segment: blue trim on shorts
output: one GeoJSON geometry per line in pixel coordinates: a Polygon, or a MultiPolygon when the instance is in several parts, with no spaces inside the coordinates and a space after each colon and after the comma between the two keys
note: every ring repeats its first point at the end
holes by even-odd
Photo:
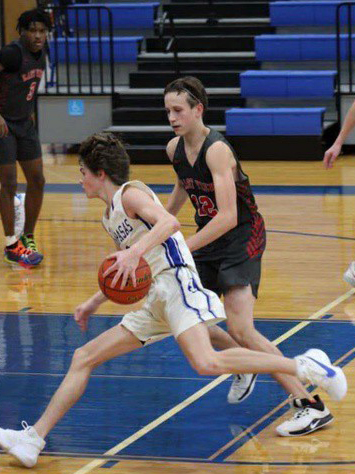
{"type": "Polygon", "coordinates": [[[180,251],[179,246],[177,242],[173,237],[170,237],[162,244],[167,246],[169,252],[174,264],[174,266],[186,266],[186,264],[184,261],[180,251]]]}
{"type": "Polygon", "coordinates": [[[193,307],[188,304],[181,281],[178,274],[179,272],[180,267],[177,267],[175,274],[180,287],[181,292],[185,306],[190,309],[194,311],[197,315],[199,319],[203,322],[204,322],[204,320],[201,315],[199,309],[193,307]]]}
{"type": "Polygon", "coordinates": [[[192,279],[196,288],[201,292],[206,298],[208,306],[208,310],[211,315],[215,318],[219,318],[211,308],[211,303],[209,294],[205,291],[206,289],[202,287],[204,286],[199,287],[194,278],[192,276],[192,279]]]}

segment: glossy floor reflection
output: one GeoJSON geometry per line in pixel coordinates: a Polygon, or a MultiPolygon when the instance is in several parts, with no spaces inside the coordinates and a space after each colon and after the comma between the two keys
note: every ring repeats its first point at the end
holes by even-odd
{"type": "MultiPolygon", "coordinates": [[[[106,363],[95,371],[84,396],[49,435],[45,453],[102,454],[187,398],[208,383],[212,379],[196,375],[185,360],[173,338],[167,339],[106,363]]],[[[17,428],[23,418],[32,424],[41,413],[67,370],[74,349],[120,321],[118,316],[94,316],[87,335],[81,334],[71,316],[50,314],[4,314],[0,314],[0,401],[2,426],[17,428]]],[[[189,406],[118,453],[136,458],[145,457],[152,459],[208,460],[212,457],[215,462],[223,462],[252,439],[257,443],[256,435],[286,411],[289,406],[283,406],[268,416],[269,412],[285,400],[285,393],[269,376],[259,376],[254,393],[241,405],[235,407],[225,403],[230,381],[224,382],[189,406]],[[252,426],[252,432],[246,432],[252,426]]],[[[285,354],[293,356],[312,346],[327,350],[333,362],[350,353],[341,365],[350,363],[354,356],[355,326],[347,321],[333,321],[328,319],[312,322],[279,345],[285,354]]],[[[300,321],[259,320],[257,324],[259,330],[273,340],[297,325],[300,321]]],[[[314,461],[318,454],[314,450],[312,457],[314,461]]]]}

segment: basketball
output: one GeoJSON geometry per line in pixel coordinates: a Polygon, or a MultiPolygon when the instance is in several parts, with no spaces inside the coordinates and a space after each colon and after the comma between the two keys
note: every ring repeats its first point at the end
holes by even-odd
{"type": "Polygon", "coordinates": [[[128,278],[126,285],[123,289],[120,288],[122,283],[122,275],[112,289],[111,284],[116,272],[114,271],[105,277],[102,276],[108,268],[115,262],[115,258],[106,258],[100,266],[98,274],[98,280],[100,288],[103,293],[107,298],[116,303],[119,304],[127,305],[135,303],[145,297],[149,290],[151,284],[152,278],[150,267],[144,258],[140,258],[139,264],[136,270],[136,287],[134,287],[131,278],[128,278]]]}

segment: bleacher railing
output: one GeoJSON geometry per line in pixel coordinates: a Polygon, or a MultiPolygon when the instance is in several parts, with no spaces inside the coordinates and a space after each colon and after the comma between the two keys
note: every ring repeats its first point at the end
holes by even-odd
{"type": "Polygon", "coordinates": [[[353,30],[352,19],[355,18],[355,2],[344,2],[337,5],[336,14],[336,52],[337,74],[337,79],[336,102],[339,121],[341,117],[341,96],[354,94],[354,87],[353,78],[354,74],[353,69],[353,46],[352,42],[353,34],[353,30]],[[342,27],[344,31],[342,33],[342,27]]]}
{"type": "Polygon", "coordinates": [[[82,6],[53,7],[48,10],[53,19],[53,31],[48,39],[49,53],[49,66],[45,72],[45,93],[60,95],[94,95],[113,94],[115,82],[114,38],[112,12],[105,6],[81,5],[82,6]]]}
{"type": "Polygon", "coordinates": [[[178,40],[176,35],[175,28],[174,18],[172,14],[168,9],[160,16],[159,27],[159,38],[161,42],[162,50],[166,53],[173,53],[175,73],[180,76],[180,66],[178,52],[178,40]],[[170,21],[169,22],[170,28],[170,39],[165,48],[164,46],[165,28],[166,20],[170,21]]]}

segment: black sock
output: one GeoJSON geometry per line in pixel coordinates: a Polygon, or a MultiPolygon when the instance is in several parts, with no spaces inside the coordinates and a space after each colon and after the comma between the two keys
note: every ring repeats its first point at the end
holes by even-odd
{"type": "Polygon", "coordinates": [[[13,244],[5,247],[8,249],[12,249],[16,248],[19,242],[19,240],[18,240],[13,244]]]}

